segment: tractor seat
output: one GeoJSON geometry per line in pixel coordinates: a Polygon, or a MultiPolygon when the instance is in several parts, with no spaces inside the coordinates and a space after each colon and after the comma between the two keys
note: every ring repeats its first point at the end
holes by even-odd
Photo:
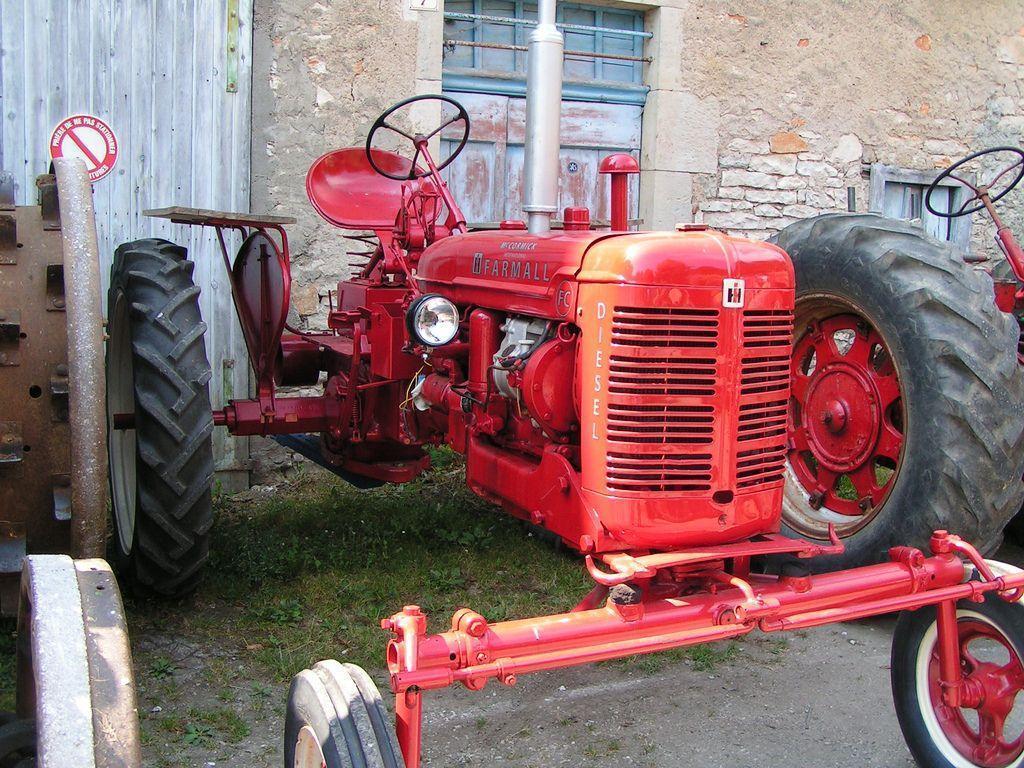
{"type": "MultiPolygon", "coordinates": [[[[373,230],[390,229],[401,206],[403,182],[387,178],[372,170],[363,147],[351,147],[331,151],[318,158],[310,167],[306,181],[307,194],[315,210],[332,225],[348,230],[373,230]]],[[[411,161],[397,154],[373,148],[374,162],[385,171],[398,175],[407,175],[411,167],[411,161]]]]}

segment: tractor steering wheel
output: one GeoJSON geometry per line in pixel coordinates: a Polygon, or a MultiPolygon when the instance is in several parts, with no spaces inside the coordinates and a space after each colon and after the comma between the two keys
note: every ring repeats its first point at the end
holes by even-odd
{"type": "Polygon", "coordinates": [[[449,97],[440,95],[419,95],[401,101],[389,108],[376,119],[369,132],[366,142],[366,153],[369,164],[377,173],[392,180],[403,181],[421,178],[431,175],[431,170],[418,171],[416,163],[422,155],[429,140],[449,126],[462,120],[464,124],[463,133],[456,148],[443,163],[436,167],[439,171],[448,166],[464,149],[470,134],[470,120],[467,111],[460,103],[449,97]],[[414,103],[434,100],[453,105],[457,110],[457,114],[427,134],[418,133],[413,135],[389,123],[388,119],[397,111],[414,103]],[[411,142],[415,150],[408,175],[404,176],[391,173],[382,169],[375,162],[372,150],[374,135],[381,129],[389,130],[400,135],[411,142]]]}
{"type": "Polygon", "coordinates": [[[1016,187],[1024,176],[1024,151],[1020,147],[1002,146],[979,151],[967,156],[945,169],[929,186],[925,196],[925,206],[930,213],[943,218],[956,218],[971,214],[985,208],[986,202],[993,203],[999,200],[1016,187]],[[988,184],[975,185],[956,173],[964,165],[983,156],[1003,152],[1010,153],[1016,156],[1016,160],[999,171],[988,184]],[[932,206],[932,196],[944,179],[951,178],[968,188],[974,193],[956,211],[942,211],[932,206]],[[1016,173],[1007,186],[993,194],[993,189],[1006,175],[1016,173]]]}

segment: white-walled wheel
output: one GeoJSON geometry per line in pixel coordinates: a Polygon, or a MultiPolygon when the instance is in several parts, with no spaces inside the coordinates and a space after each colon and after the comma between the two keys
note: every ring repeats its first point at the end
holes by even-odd
{"type": "Polygon", "coordinates": [[[983,603],[961,602],[957,608],[957,625],[963,677],[966,685],[981,693],[977,706],[953,708],[943,702],[939,679],[936,610],[930,607],[902,614],[894,632],[891,669],[894,703],[904,737],[917,763],[924,768],[1018,768],[1024,764],[1024,698],[1019,696],[1024,689],[1024,608],[1018,603],[1009,603],[991,593],[983,603]]]}
{"type": "Polygon", "coordinates": [[[293,678],[287,705],[284,742],[284,768],[404,768],[404,762],[377,688],[365,671],[355,665],[326,660],[319,662],[311,669],[304,670],[293,678]]]}
{"type": "Polygon", "coordinates": [[[24,559],[18,619],[17,662],[17,706],[19,719],[36,723],[36,751],[38,768],[103,768],[107,767],[134,768],[141,765],[140,738],[130,649],[123,607],[114,576],[105,560],[93,559],[76,561],[64,555],[35,555],[24,559]]]}

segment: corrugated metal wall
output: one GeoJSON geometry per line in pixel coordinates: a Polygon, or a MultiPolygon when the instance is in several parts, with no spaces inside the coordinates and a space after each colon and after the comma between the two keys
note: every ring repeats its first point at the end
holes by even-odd
{"type": "MultiPolygon", "coordinates": [[[[106,274],[116,244],[141,237],[161,236],[187,246],[196,264],[196,275],[202,290],[202,308],[210,330],[206,343],[214,370],[211,393],[215,407],[229,397],[245,395],[250,382],[247,358],[212,230],[184,227],[142,216],[143,209],[177,205],[238,211],[249,211],[252,14],[253,0],[1,0],[0,5],[0,115],[0,168],[16,174],[19,204],[34,203],[34,178],[48,169],[47,141],[54,126],[64,117],[79,113],[97,114],[114,128],[121,148],[114,172],[94,185],[99,241],[106,274]],[[229,14],[238,16],[237,35],[229,32],[229,14]]],[[[247,444],[215,431],[215,451],[221,471],[239,471],[247,465],[247,444]]],[[[236,485],[240,476],[222,476],[225,482],[236,485]]]]}

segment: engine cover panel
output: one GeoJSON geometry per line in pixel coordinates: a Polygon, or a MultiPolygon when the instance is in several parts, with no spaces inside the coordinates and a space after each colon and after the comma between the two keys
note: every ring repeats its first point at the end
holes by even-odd
{"type": "Polygon", "coordinates": [[[575,305],[575,276],[583,262],[584,254],[591,244],[604,238],[617,239],[629,236],[590,231],[551,232],[545,235],[533,235],[517,230],[497,230],[456,235],[442,239],[425,250],[419,260],[416,277],[422,291],[442,294],[459,304],[495,308],[509,313],[564,320],[569,317],[575,305]]]}

